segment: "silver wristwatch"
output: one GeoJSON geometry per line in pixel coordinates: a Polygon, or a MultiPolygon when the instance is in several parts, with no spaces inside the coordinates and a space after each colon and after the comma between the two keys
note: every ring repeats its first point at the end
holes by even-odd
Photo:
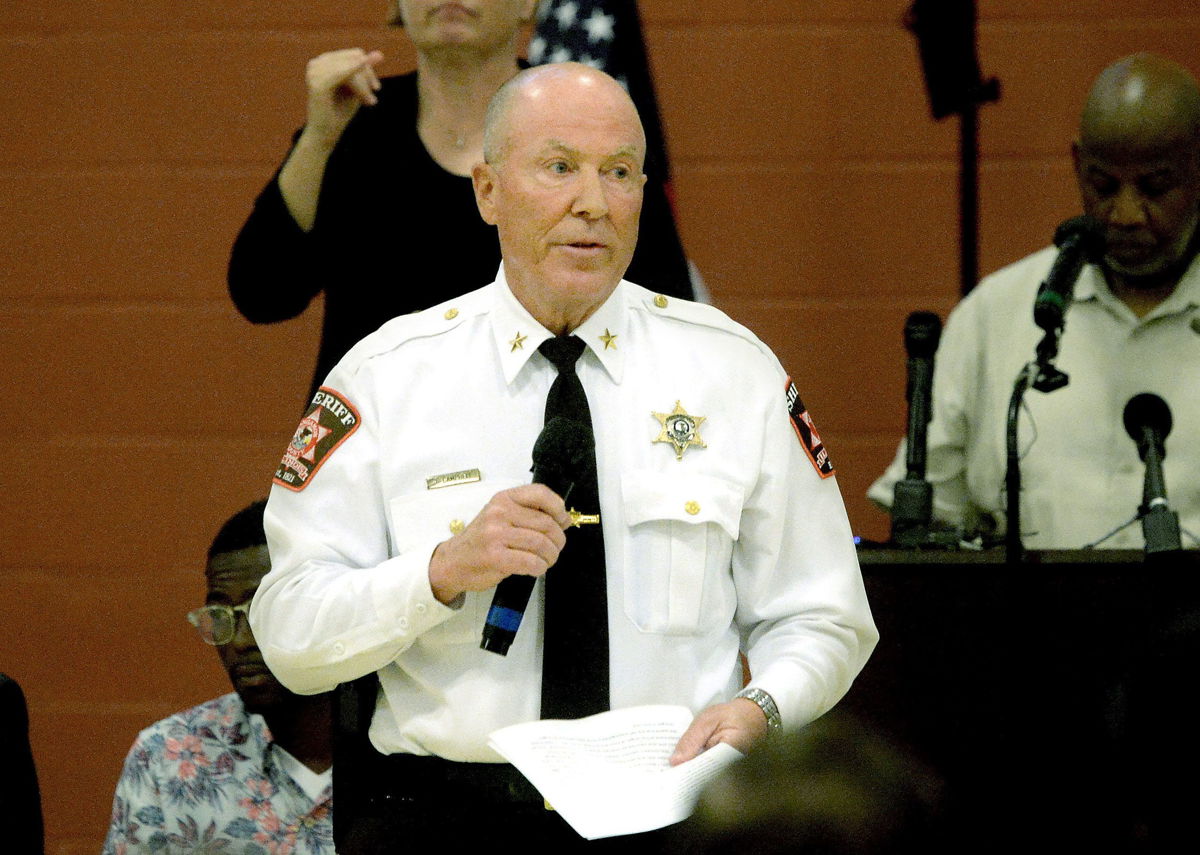
{"type": "Polygon", "coordinates": [[[782,720],[777,706],[771,695],[762,689],[750,687],[739,692],[735,697],[748,699],[757,705],[763,712],[766,718],[768,729],[768,735],[778,734],[782,729],[782,720]]]}

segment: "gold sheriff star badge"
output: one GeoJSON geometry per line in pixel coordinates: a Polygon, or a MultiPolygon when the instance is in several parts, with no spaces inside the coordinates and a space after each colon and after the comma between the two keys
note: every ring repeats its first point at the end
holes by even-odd
{"type": "Polygon", "coordinates": [[[662,428],[659,435],[652,441],[656,443],[661,442],[670,444],[674,447],[677,460],[681,460],[686,449],[691,446],[706,448],[706,444],[699,435],[699,427],[707,417],[688,415],[677,399],[673,411],[669,413],[652,412],[652,416],[658,420],[662,428]]]}

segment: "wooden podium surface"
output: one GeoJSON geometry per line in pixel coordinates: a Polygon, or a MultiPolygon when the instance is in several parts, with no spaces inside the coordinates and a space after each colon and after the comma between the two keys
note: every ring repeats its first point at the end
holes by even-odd
{"type": "Polygon", "coordinates": [[[1176,814],[1200,795],[1200,690],[1200,552],[1186,552],[1164,561],[1147,562],[1139,551],[1030,552],[1018,566],[1007,565],[1003,552],[867,549],[859,551],[865,583],[881,638],[877,649],[839,708],[852,712],[911,749],[945,779],[949,813],[977,840],[977,851],[999,851],[1032,844],[1067,846],[1070,851],[1149,851],[1148,836],[1160,841],[1174,829],[1176,814]],[[1184,773],[1183,791],[1172,776],[1184,773]]]}

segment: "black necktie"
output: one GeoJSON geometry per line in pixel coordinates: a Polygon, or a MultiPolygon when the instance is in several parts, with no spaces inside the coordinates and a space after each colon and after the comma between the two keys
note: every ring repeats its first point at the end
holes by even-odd
{"type": "MultiPolygon", "coordinates": [[[[566,545],[545,577],[544,634],[541,718],[579,718],[609,709],[609,671],[608,618],[603,537],[600,524],[585,524],[567,529],[566,545]]],[[[575,363],[585,347],[583,340],[573,336],[548,339],[538,349],[559,371],[548,393],[544,421],[562,416],[591,428],[590,410],[584,389],[575,371],[575,363]]],[[[598,515],[600,511],[593,440],[587,448],[566,499],[567,507],[583,514],[598,515]]]]}

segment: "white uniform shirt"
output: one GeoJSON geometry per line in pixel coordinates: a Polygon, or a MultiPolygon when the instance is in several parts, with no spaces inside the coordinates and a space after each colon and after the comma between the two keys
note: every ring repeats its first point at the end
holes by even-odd
{"type": "MultiPolygon", "coordinates": [[[[1142,500],[1145,466],[1124,427],[1123,410],[1133,395],[1147,391],[1162,397],[1172,411],[1174,426],[1166,441],[1164,469],[1168,498],[1184,529],[1200,536],[1200,310],[1200,260],[1194,261],[1171,296],[1141,319],[1111,293],[1099,268],[1087,264],[1075,285],[1074,302],[1067,311],[1056,366],[1070,377],[1067,387],[1048,393],[1028,389],[1019,419],[1022,542],[1030,549],[1075,549],[1096,542],[1134,517],[1142,500]]],[[[1004,532],[1007,410],[1015,381],[1024,364],[1033,359],[1042,334],[1031,316],[1037,291],[1058,252],[1051,246],[985,278],[950,314],[936,355],[932,419],[928,432],[927,477],[934,487],[935,517],[970,530],[983,515],[993,516],[1004,532]]],[[[902,440],[896,459],[867,495],[886,508],[891,506],[894,483],[906,475],[906,446],[902,440]]],[[[1142,548],[1141,523],[1135,523],[1100,545],[1105,548],[1142,548]]],[[[1196,547],[1195,537],[1183,534],[1184,546],[1196,547]]]]}
{"type": "MultiPolygon", "coordinates": [[[[612,708],[651,703],[679,703],[696,711],[732,697],[740,687],[739,641],[745,644],[755,684],[774,696],[787,726],[798,726],[823,713],[844,694],[877,640],[836,479],[822,478],[799,440],[785,402],[787,378],[768,348],[713,307],[664,299],[624,281],[576,333],[587,345],[577,367],[593,417],[608,584],[612,708]],[[690,446],[679,460],[672,445],[653,442],[663,429],[653,413],[671,413],[677,403],[696,418],[705,448],[690,446]]],[[[250,620],[266,660],[285,686],[302,693],[318,692],[378,669],[383,691],[370,734],[379,751],[431,754],[458,761],[498,761],[485,739],[497,727],[539,718],[542,585],[539,581],[507,657],[479,649],[480,633],[494,590],[468,594],[457,610],[440,604],[429,589],[428,566],[433,550],[459,522],[468,523],[495,492],[530,482],[531,449],[543,425],[545,398],[557,371],[536,349],[550,335],[514,298],[501,273],[498,282],[441,306],[390,321],[355,347],[331,373],[324,387],[350,406],[320,413],[323,422],[357,423],[318,464],[302,489],[273,487],[265,518],[273,566],[254,599],[250,620]],[[429,489],[427,479],[475,469],[481,480],[429,489]]],[[[296,447],[326,428],[301,425],[296,447]]]]}

